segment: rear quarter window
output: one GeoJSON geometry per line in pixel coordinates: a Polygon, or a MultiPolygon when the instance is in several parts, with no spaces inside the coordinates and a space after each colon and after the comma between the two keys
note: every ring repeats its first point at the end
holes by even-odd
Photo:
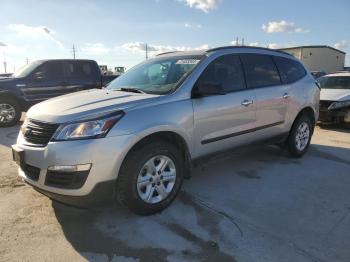
{"type": "Polygon", "coordinates": [[[301,63],[298,62],[287,58],[275,56],[273,58],[277,66],[281,76],[283,83],[292,83],[302,78],[306,75],[306,72],[304,68],[301,63]]]}
{"type": "Polygon", "coordinates": [[[95,67],[93,63],[89,61],[72,61],[68,63],[68,73],[69,77],[73,78],[82,79],[92,79],[96,76],[95,67]]]}
{"type": "Polygon", "coordinates": [[[267,55],[255,54],[245,54],[241,56],[243,65],[246,75],[247,84],[248,88],[256,88],[261,87],[272,86],[281,84],[280,76],[279,75],[276,66],[273,61],[271,57],[267,55]]]}

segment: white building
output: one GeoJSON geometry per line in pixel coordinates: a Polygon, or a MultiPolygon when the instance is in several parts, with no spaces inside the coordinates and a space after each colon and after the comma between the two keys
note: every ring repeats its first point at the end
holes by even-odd
{"type": "Polygon", "coordinates": [[[301,60],[307,68],[311,71],[323,71],[327,73],[344,70],[345,58],[346,53],[342,51],[329,46],[323,45],[315,45],[313,46],[302,46],[286,48],[279,49],[286,52],[291,54],[295,57],[301,60]]]}

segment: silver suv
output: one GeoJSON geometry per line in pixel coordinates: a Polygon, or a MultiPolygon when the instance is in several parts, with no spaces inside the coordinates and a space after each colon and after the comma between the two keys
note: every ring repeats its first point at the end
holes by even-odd
{"type": "Polygon", "coordinates": [[[116,199],[138,214],[150,214],[161,211],[173,201],[180,189],[184,178],[189,178],[192,160],[216,152],[258,141],[265,140],[282,143],[287,147],[292,156],[301,157],[308,148],[318,116],[318,110],[320,91],[312,76],[299,61],[287,53],[263,48],[233,47],[222,47],[203,51],[165,53],[139,64],[109,84],[107,88],[83,91],[49,100],[36,105],[29,110],[18,137],[17,144],[13,146],[13,158],[19,165],[19,175],[35,189],[56,200],[79,206],[88,205],[110,199],[116,199]]]}

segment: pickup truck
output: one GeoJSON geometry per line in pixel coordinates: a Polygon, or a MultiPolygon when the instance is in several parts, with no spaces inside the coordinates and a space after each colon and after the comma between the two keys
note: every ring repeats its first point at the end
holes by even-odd
{"type": "Polygon", "coordinates": [[[33,62],[22,68],[10,77],[4,78],[0,78],[0,127],[13,126],[21,119],[21,112],[27,111],[32,105],[51,98],[69,93],[90,89],[101,88],[118,76],[103,76],[96,62],[92,60],[74,60],[61,59],[57,60],[41,60],[33,62]]]}

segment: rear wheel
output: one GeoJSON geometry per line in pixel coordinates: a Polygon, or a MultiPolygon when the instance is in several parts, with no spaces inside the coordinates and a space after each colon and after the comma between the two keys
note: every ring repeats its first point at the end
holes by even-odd
{"type": "Polygon", "coordinates": [[[309,116],[303,115],[296,119],[291,130],[287,141],[287,145],[289,153],[294,157],[300,157],[305,154],[310,144],[311,139],[313,131],[312,120],[308,117],[309,116]]]}
{"type": "Polygon", "coordinates": [[[170,143],[163,141],[152,142],[136,148],[129,153],[122,166],[118,177],[117,186],[117,197],[120,202],[134,212],[143,215],[150,215],[161,211],[167,207],[175,198],[181,187],[183,181],[184,175],[183,157],[179,149],[170,143]]]}
{"type": "Polygon", "coordinates": [[[21,110],[19,104],[14,99],[6,98],[0,98],[0,127],[6,127],[13,126],[18,123],[21,117],[21,110]]]}

